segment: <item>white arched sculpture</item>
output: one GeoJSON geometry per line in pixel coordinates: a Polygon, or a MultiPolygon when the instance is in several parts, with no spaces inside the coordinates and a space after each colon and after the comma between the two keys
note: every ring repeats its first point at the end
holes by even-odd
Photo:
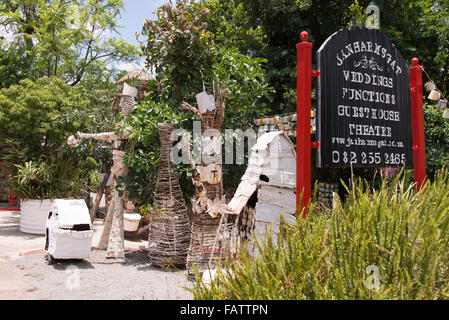
{"type": "Polygon", "coordinates": [[[240,237],[252,242],[253,233],[257,236],[259,241],[265,241],[267,237],[266,232],[272,227],[272,242],[277,243],[282,215],[285,222],[293,224],[296,220],[296,152],[294,146],[288,137],[283,133],[279,131],[267,133],[260,137],[252,149],[247,170],[233,198],[228,205],[229,209],[236,214],[240,214],[246,234],[240,237]]]}

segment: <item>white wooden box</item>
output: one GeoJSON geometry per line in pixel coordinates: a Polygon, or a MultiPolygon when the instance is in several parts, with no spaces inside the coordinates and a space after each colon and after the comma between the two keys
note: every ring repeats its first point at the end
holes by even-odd
{"type": "Polygon", "coordinates": [[[49,230],[49,245],[47,251],[54,259],[83,259],[88,258],[91,250],[92,239],[93,235],[93,230],[83,231],[74,231],[57,229],[53,228],[54,229],[49,230]]]}
{"type": "Polygon", "coordinates": [[[46,243],[45,250],[47,254],[47,258],[50,262],[54,259],[84,259],[88,257],[91,249],[92,239],[94,233],[92,229],[89,212],[84,200],[55,200],[52,209],[51,213],[47,221],[46,228],[46,243]]]}

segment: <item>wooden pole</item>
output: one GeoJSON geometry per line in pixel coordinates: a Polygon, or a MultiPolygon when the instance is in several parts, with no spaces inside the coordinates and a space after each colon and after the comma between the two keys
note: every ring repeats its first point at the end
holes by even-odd
{"type": "Polygon", "coordinates": [[[112,223],[113,219],[115,202],[111,200],[106,216],[103,227],[103,231],[99,242],[98,249],[102,250],[106,250],[108,247],[109,240],[109,236],[111,231],[112,223]]]}

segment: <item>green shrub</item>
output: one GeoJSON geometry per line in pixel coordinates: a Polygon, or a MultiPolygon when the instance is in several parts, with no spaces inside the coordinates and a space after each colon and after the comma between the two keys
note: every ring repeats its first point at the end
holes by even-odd
{"type": "MultiPolygon", "coordinates": [[[[134,199],[138,201],[138,205],[152,203],[155,184],[160,158],[160,145],[158,129],[158,123],[175,123],[179,125],[182,120],[182,114],[176,111],[175,107],[169,103],[157,102],[148,99],[139,103],[128,119],[123,125],[130,134],[129,142],[133,147],[127,149],[125,161],[130,168],[126,177],[119,177],[119,183],[116,189],[121,193],[128,190],[130,199],[134,199]]],[[[189,180],[180,178],[184,182],[188,181],[191,184],[189,180]]]]}
{"type": "Polygon", "coordinates": [[[50,78],[41,78],[35,81],[27,79],[22,81],[18,84],[5,89],[0,90],[0,139],[0,144],[10,146],[22,151],[27,160],[38,160],[41,155],[55,158],[61,145],[65,145],[68,137],[86,128],[89,124],[89,101],[85,99],[81,90],[71,87],[58,78],[52,77],[50,78]]]}
{"type": "Polygon", "coordinates": [[[357,299],[445,299],[449,297],[449,178],[446,170],[428,184],[425,189],[418,192],[401,177],[383,183],[379,190],[370,190],[366,183],[354,183],[348,191],[349,195],[344,204],[340,201],[329,217],[318,213],[313,205],[308,219],[299,219],[296,227],[288,227],[284,229],[277,246],[258,244],[260,253],[257,259],[251,259],[242,254],[226,263],[219,276],[209,287],[199,281],[193,291],[195,299],[357,299]],[[380,273],[378,292],[371,286],[374,275],[370,274],[376,267],[380,273]]]}
{"type": "Polygon", "coordinates": [[[90,156],[97,147],[97,143],[83,142],[76,148],[71,148],[66,142],[68,137],[98,124],[102,118],[98,113],[102,110],[99,102],[95,104],[96,109],[91,116],[90,109],[91,105],[82,87],[72,87],[59,78],[53,77],[44,77],[34,81],[29,79],[23,80],[18,84],[0,91],[0,143],[3,147],[0,154],[0,160],[8,163],[8,170],[13,178],[9,182],[11,190],[22,198],[33,199],[78,197],[89,190],[88,185],[89,171],[97,169],[97,161],[90,156]]]}
{"type": "Polygon", "coordinates": [[[424,107],[425,127],[426,149],[426,156],[427,172],[429,177],[433,177],[436,171],[443,167],[449,167],[449,121],[441,117],[443,112],[435,106],[427,103],[424,107]]]}
{"type": "Polygon", "coordinates": [[[88,184],[90,173],[89,168],[96,162],[91,158],[80,163],[71,158],[65,159],[58,159],[51,163],[42,158],[41,160],[35,162],[31,161],[27,162],[23,165],[15,165],[17,169],[17,175],[14,176],[10,184],[11,191],[22,199],[37,199],[80,198],[84,197],[86,191],[93,191],[88,184]]]}

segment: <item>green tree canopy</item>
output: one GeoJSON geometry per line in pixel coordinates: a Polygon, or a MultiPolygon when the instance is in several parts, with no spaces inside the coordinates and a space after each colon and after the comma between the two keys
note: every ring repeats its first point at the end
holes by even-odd
{"type": "Polygon", "coordinates": [[[173,97],[178,100],[187,94],[186,86],[190,85],[202,77],[202,72],[206,73],[211,67],[213,62],[215,51],[215,47],[207,29],[207,25],[206,19],[209,14],[209,10],[204,6],[195,2],[191,3],[187,0],[178,0],[175,7],[171,1],[161,7],[156,11],[158,18],[156,21],[146,20],[142,31],[142,35],[147,37],[146,44],[141,46],[147,61],[147,66],[152,67],[158,73],[169,72],[171,81],[173,81],[173,97]]]}
{"type": "MultiPolygon", "coordinates": [[[[272,109],[273,113],[279,113],[285,105],[291,112],[295,106],[291,98],[296,88],[296,43],[300,42],[300,33],[304,30],[309,32],[309,39],[314,45],[314,53],[329,36],[353,22],[355,13],[362,19],[368,4],[375,3],[380,9],[380,27],[382,32],[394,42],[406,60],[410,61],[416,55],[443,91],[447,91],[448,82],[449,28],[449,1],[445,0],[430,1],[426,0],[311,0],[205,0],[200,1],[211,11],[207,20],[210,34],[216,45],[237,48],[243,54],[248,54],[266,59],[265,71],[270,83],[276,90],[275,99],[272,109]]],[[[313,63],[317,57],[313,53],[313,63]]]]}
{"type": "Polygon", "coordinates": [[[25,1],[17,0],[0,0],[0,29],[3,33],[0,37],[0,87],[7,87],[25,78],[36,79],[43,76],[55,76],[59,77],[69,84],[74,85],[87,78],[94,82],[100,81],[109,73],[108,64],[114,61],[131,61],[137,58],[137,47],[122,40],[115,39],[111,36],[118,29],[117,20],[118,15],[123,8],[123,0],[29,0],[25,1]]]}
{"type": "Polygon", "coordinates": [[[58,152],[66,143],[68,137],[86,128],[91,121],[89,114],[89,101],[78,87],[74,88],[66,84],[63,80],[53,77],[46,77],[33,81],[29,79],[21,80],[19,84],[0,90],[0,137],[0,145],[6,145],[19,151],[23,154],[23,161],[36,160],[43,155],[48,158],[56,157],[58,152]]]}

